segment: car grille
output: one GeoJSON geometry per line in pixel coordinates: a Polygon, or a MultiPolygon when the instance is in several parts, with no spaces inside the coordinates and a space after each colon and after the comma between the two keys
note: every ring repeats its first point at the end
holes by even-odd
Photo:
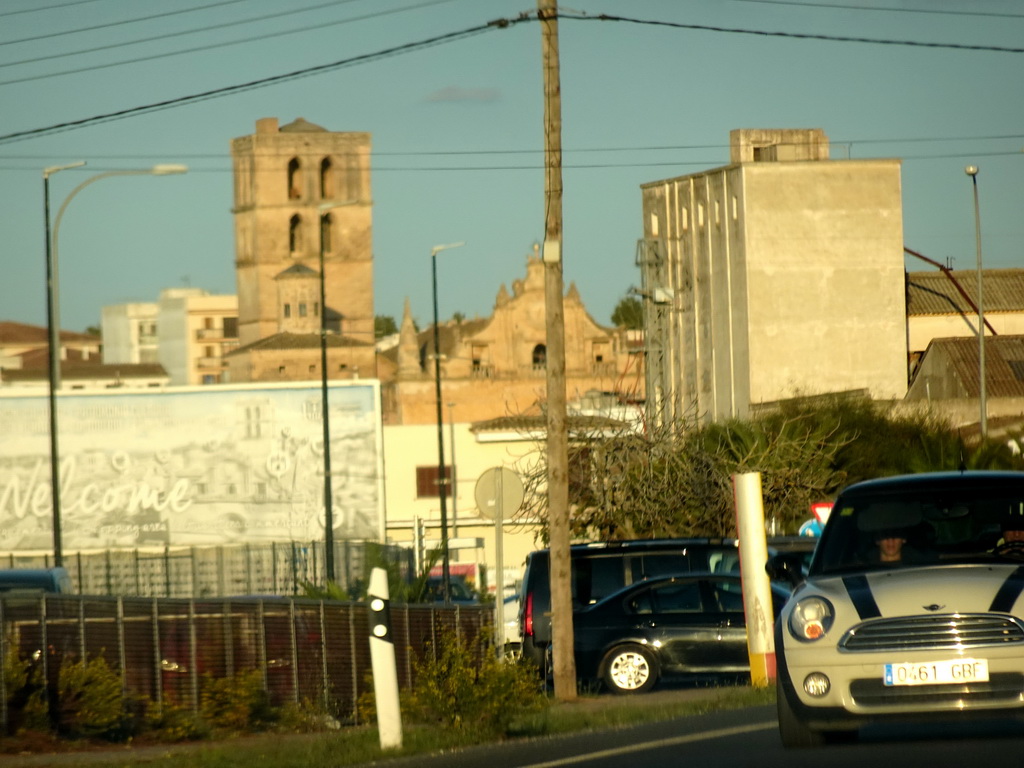
{"type": "Polygon", "coordinates": [[[1024,643],[1024,625],[1014,617],[991,614],[947,614],[947,615],[903,617],[866,622],[849,630],[838,643],[842,650],[856,652],[963,649],[1024,643]]]}
{"type": "Polygon", "coordinates": [[[862,707],[909,707],[919,709],[930,709],[969,708],[973,705],[996,704],[1019,704],[1024,690],[1024,675],[1017,673],[993,673],[989,681],[958,684],[914,686],[885,686],[881,678],[853,680],[850,684],[850,693],[856,704],[862,707]]]}

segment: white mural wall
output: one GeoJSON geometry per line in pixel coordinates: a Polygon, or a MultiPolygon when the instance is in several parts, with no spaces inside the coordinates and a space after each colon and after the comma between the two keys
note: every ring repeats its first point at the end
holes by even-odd
{"type": "MultiPolygon", "coordinates": [[[[61,392],[57,397],[62,545],[64,553],[102,549],[322,540],[324,536],[324,466],[320,387],[319,383],[172,388],[158,391],[61,392]]],[[[384,527],[383,454],[378,383],[357,381],[330,383],[329,394],[333,526],[335,539],[382,540],[384,527]]],[[[53,550],[49,402],[46,394],[0,394],[0,553],[53,550]]]]}

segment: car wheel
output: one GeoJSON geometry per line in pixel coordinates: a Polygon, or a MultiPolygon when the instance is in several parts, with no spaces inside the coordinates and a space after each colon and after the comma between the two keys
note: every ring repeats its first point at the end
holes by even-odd
{"type": "Polygon", "coordinates": [[[825,745],[828,741],[825,734],[812,730],[802,721],[794,711],[785,690],[779,685],[776,696],[777,700],[778,723],[781,740],[785,748],[805,748],[825,745]]]}
{"type": "Polygon", "coordinates": [[[656,660],[649,651],[638,645],[626,645],[614,649],[606,655],[601,667],[603,680],[610,691],[617,694],[632,694],[645,692],[651,689],[657,680],[659,672],[656,660]]]}

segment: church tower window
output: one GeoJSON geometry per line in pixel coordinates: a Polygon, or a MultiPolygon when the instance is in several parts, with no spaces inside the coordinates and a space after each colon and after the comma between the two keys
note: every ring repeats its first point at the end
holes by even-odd
{"type": "Polygon", "coordinates": [[[535,369],[539,369],[546,368],[546,346],[543,344],[539,344],[534,347],[532,355],[532,363],[535,369]]]}
{"type": "Polygon", "coordinates": [[[298,158],[292,158],[288,164],[288,198],[292,200],[301,198],[300,169],[300,164],[298,158]]]}
{"type": "Polygon", "coordinates": [[[320,220],[320,228],[321,248],[324,253],[330,253],[332,250],[332,241],[331,237],[332,229],[332,219],[331,214],[327,213],[322,216],[320,220]]]}
{"type": "Polygon", "coordinates": [[[326,200],[331,199],[335,196],[333,171],[332,164],[329,158],[326,158],[321,161],[320,168],[320,198],[326,200]]]}
{"type": "Polygon", "coordinates": [[[302,249],[302,239],[301,218],[297,213],[291,217],[289,225],[289,249],[292,255],[299,253],[302,249]]]}

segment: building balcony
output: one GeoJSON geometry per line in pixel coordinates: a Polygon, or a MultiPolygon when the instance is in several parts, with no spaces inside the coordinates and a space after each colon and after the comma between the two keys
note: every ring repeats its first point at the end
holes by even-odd
{"type": "Polygon", "coordinates": [[[226,361],[219,357],[200,357],[195,360],[198,370],[214,370],[219,371],[227,367],[226,361]]]}

